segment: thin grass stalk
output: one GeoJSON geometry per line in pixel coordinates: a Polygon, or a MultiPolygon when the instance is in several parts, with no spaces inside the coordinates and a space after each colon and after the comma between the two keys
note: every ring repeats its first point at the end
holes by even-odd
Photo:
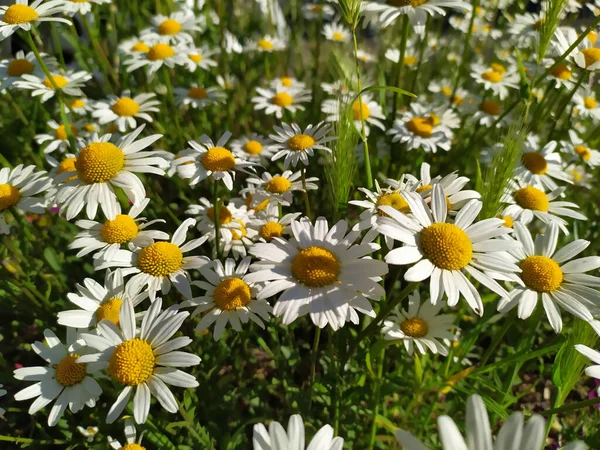
{"type": "Polygon", "coordinates": [[[473,2],[471,14],[469,22],[469,27],[466,35],[462,53],[460,66],[458,68],[457,73],[450,98],[450,105],[452,105],[452,102],[455,96],[460,83],[460,79],[466,65],[467,65],[467,61],[470,50],[470,44],[472,36],[473,27],[475,18],[477,13],[476,12],[480,2],[479,0],[474,0],[473,2]]]}
{"type": "MultiPolygon", "coordinates": [[[[402,72],[406,50],[407,43],[408,39],[409,29],[410,22],[407,15],[402,16],[400,52],[399,59],[396,65],[396,72],[394,76],[393,86],[400,87],[402,72]]],[[[396,113],[398,105],[399,94],[398,92],[394,92],[392,104],[392,113],[390,117],[390,125],[395,119],[396,113]]]]}
{"type": "Polygon", "coordinates": [[[316,326],[315,332],[311,355],[310,377],[309,379],[310,387],[308,405],[308,413],[311,410],[314,392],[314,385],[316,373],[316,365],[318,357],[319,349],[319,345],[321,333],[321,328],[316,326]]]}
{"type": "Polygon", "coordinates": [[[301,177],[303,192],[303,200],[304,198],[306,216],[310,218],[312,221],[312,213],[309,200],[306,182],[306,167],[302,167],[301,177]]]}

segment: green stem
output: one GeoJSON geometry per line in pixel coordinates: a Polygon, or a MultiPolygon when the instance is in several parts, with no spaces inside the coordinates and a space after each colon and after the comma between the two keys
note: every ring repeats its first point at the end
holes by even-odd
{"type": "Polygon", "coordinates": [[[312,221],[312,211],[311,211],[306,182],[306,167],[303,167],[301,174],[301,178],[303,191],[303,195],[305,206],[306,214],[312,221]]]}
{"type": "Polygon", "coordinates": [[[56,51],[58,54],[60,64],[62,69],[66,71],[66,66],[64,58],[62,47],[58,33],[54,22],[50,22],[52,37],[53,37],[53,41],[56,51]]]}
{"type": "MultiPolygon", "coordinates": [[[[596,398],[591,398],[593,399],[588,399],[567,405],[561,407],[555,408],[541,412],[540,414],[546,416],[551,416],[565,412],[568,412],[576,410],[595,405],[600,403],[600,399],[596,398]]],[[[552,420],[549,417],[548,421],[552,420]]]]}
{"type": "Polygon", "coordinates": [[[374,447],[377,428],[377,417],[379,410],[380,399],[381,393],[381,388],[383,373],[384,360],[385,352],[385,346],[381,351],[379,357],[379,363],[378,367],[377,376],[374,382],[374,395],[372,411],[372,423],[370,433],[369,446],[369,450],[372,450],[374,447]]]}
{"type": "Polygon", "coordinates": [[[479,0],[474,0],[472,7],[471,15],[468,29],[463,48],[460,65],[457,72],[451,96],[450,97],[450,105],[452,105],[452,102],[455,97],[460,81],[461,76],[467,63],[467,61],[470,49],[470,42],[471,42],[473,26],[476,15],[476,11],[479,4],[479,0]]]}
{"type": "Polygon", "coordinates": [[[25,126],[29,126],[29,122],[26,117],[25,117],[23,112],[10,93],[9,89],[5,90],[5,94],[8,98],[18,118],[22,121],[25,126]]]}
{"type": "Polygon", "coordinates": [[[311,356],[310,377],[310,389],[308,405],[308,411],[310,412],[312,404],[313,397],[314,391],[314,384],[316,373],[316,366],[318,353],[318,349],[320,340],[321,332],[321,327],[316,327],[313,344],[311,356]]]}
{"type": "MultiPolygon", "coordinates": [[[[408,39],[409,29],[409,25],[410,23],[407,15],[404,15],[402,19],[401,41],[400,46],[400,53],[398,61],[396,64],[396,69],[394,79],[394,86],[400,87],[402,72],[406,50],[407,43],[408,39]]],[[[390,117],[390,124],[392,124],[395,119],[398,104],[399,94],[398,92],[394,92],[393,97],[392,109],[392,113],[390,117]]]]}
{"type": "MultiPolygon", "coordinates": [[[[430,21],[428,15],[426,23],[425,33],[420,42],[419,54],[418,57],[417,66],[412,83],[411,87],[410,92],[415,92],[415,90],[419,76],[420,70],[422,66],[423,58],[427,42],[429,30],[429,25],[430,21]]],[[[408,99],[409,103],[413,97],[409,97],[408,99]]]]}
{"type": "Polygon", "coordinates": [[[569,103],[575,94],[581,86],[587,76],[588,72],[584,69],[582,69],[579,79],[573,88],[565,99],[560,105],[558,109],[558,115],[553,122],[551,129],[548,135],[548,140],[551,139],[556,129],[557,125],[561,118],[569,103]]]}
{"type": "Polygon", "coordinates": [[[12,442],[18,445],[21,444],[25,444],[28,446],[32,444],[41,445],[67,445],[68,443],[67,441],[59,440],[37,440],[28,438],[7,436],[5,435],[0,435],[0,441],[8,442],[12,442]]]}

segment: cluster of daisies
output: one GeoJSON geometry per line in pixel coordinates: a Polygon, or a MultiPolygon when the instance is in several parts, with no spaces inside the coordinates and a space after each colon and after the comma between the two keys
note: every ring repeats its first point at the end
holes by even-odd
{"type": "MultiPolygon", "coordinates": [[[[384,72],[417,80],[418,72],[441,62],[457,69],[464,55],[448,36],[428,37],[427,17],[453,12],[448,24],[458,33],[468,34],[477,48],[498,40],[497,52],[477,51],[462,81],[449,77],[428,79],[426,92],[397,112],[386,107],[377,95],[359,91],[355,79],[309,84],[288,74],[257,85],[250,100],[257,115],[274,117],[278,124],[264,134],[201,136],[173,152],[160,149],[161,134],[147,133],[166,101],[155,94],[126,89],[95,100],[84,95],[88,82],[113,83],[109,72],[103,78],[36,50],[32,25],[48,20],[70,26],[73,21],[111,0],[18,2],[0,8],[0,40],[21,32],[35,47],[0,62],[0,89],[29,96],[48,106],[52,118],[35,140],[51,169],[47,172],[25,165],[0,169],[0,234],[9,234],[27,212],[40,214],[54,207],[80,230],[68,248],[91,262],[104,281],[85,278],[68,297],[74,309],[58,312],[58,324],[67,328],[64,343],[51,330],[44,330],[45,341],[31,345],[48,365],[16,369],[15,378],[34,383],[14,395],[17,400],[34,399],[28,411],[32,414],[49,405],[48,425],[55,426],[67,408],[73,413],[95,405],[103,395],[98,379],[108,378],[121,390],[105,418],[110,424],[130,412],[134,418],[125,420],[126,446],[110,438],[113,449],[141,443],[134,425],[147,421],[153,396],[165,410],[175,414],[180,406],[170,387],[197,388],[196,377],[181,369],[200,365],[200,356],[181,350],[194,342],[189,336],[175,336],[188,316],[198,316],[196,331],[211,329],[215,341],[222,338],[228,325],[237,333],[252,322],[262,329],[273,315],[287,325],[306,315],[319,328],[360,324],[361,315],[377,318],[374,304],[386,295],[382,280],[392,269],[415,287],[405,303],[378,320],[382,338],[403,344],[409,354],[426,352],[447,356],[459,332],[453,310],[461,299],[480,317],[489,306],[527,320],[540,302],[550,325],[558,333],[563,328],[562,310],[585,321],[600,334],[600,278],[589,273],[600,268],[600,256],[581,256],[591,242],[579,238],[559,247],[574,220],[585,220],[577,205],[564,199],[568,186],[592,187],[589,171],[600,165],[600,153],[591,146],[600,116],[594,90],[583,80],[600,67],[600,49],[596,47],[596,31],[557,27],[546,56],[539,65],[534,57],[544,13],[508,14],[512,0],[485,1],[475,10],[464,0],[409,0],[363,1],[364,21],[383,30],[401,21],[412,33],[400,47],[354,48],[357,65],[368,73],[377,62],[384,72]],[[326,217],[311,217],[308,194],[320,187],[318,178],[307,174],[319,161],[316,154],[329,155],[336,138],[332,127],[345,113],[364,137],[388,139],[395,152],[421,151],[426,155],[458,149],[464,128],[505,129],[512,121],[511,111],[524,83],[542,74],[546,77],[532,92],[529,107],[539,113],[561,104],[575,126],[563,133],[552,123],[539,123],[521,146],[518,162],[502,197],[503,211],[496,217],[480,219],[483,206],[480,193],[466,188],[470,179],[455,172],[436,176],[427,162],[417,172],[375,181],[373,189],[362,188],[351,204],[361,209],[359,220],[329,223],[326,217]],[[189,206],[172,235],[161,229],[164,219],[147,220],[143,215],[151,200],[144,183],[146,176],[179,177],[214,194],[189,206]],[[315,85],[325,98],[318,106],[323,120],[301,126],[292,120],[315,101],[315,85]],[[484,301],[483,286],[500,300],[495,305],[484,301]],[[183,301],[166,300],[173,286],[183,301]],[[305,199],[304,213],[287,209],[305,199]],[[502,31],[494,26],[498,20],[507,21],[502,31]],[[440,55],[439,48],[456,49],[440,55]],[[522,51],[518,60],[511,49],[522,51]]],[[[171,105],[186,111],[224,102],[236,79],[221,73],[213,87],[197,82],[171,86],[171,75],[188,72],[203,75],[217,68],[219,52],[230,54],[250,53],[266,62],[291,45],[285,16],[278,2],[259,2],[254,6],[273,23],[276,33],[242,41],[226,29],[219,49],[197,44],[197,37],[220,18],[202,5],[185,3],[174,13],[152,17],[149,27],[119,43],[116,59],[123,72],[144,72],[147,81],[162,71],[171,105]]],[[[302,6],[303,20],[316,22],[331,51],[352,53],[351,31],[343,25],[335,2],[302,6]]],[[[543,444],[544,419],[533,415],[525,426],[522,414],[515,413],[500,430],[493,448],[539,449],[543,444]]],[[[253,427],[254,449],[304,448],[304,422],[294,414],[286,429],[277,422],[253,427]]],[[[467,404],[469,448],[492,449],[492,435],[483,401],[476,395],[467,404]]],[[[440,416],[437,425],[444,448],[468,448],[452,419],[440,416]]],[[[341,450],[344,442],[328,424],[316,433],[308,449],[341,450]]],[[[406,449],[424,450],[425,445],[402,429],[395,436],[406,449]]],[[[478,154],[485,163],[496,164],[503,146],[492,146],[478,154]]],[[[600,365],[600,353],[580,344],[576,349],[600,365]]],[[[568,1],[566,14],[579,14],[583,5],[568,1]]],[[[390,158],[391,146],[380,145],[377,157],[390,158]]],[[[597,378],[597,365],[586,372],[597,378]]],[[[93,437],[93,427],[80,432],[93,437]]],[[[588,4],[591,15],[600,10],[588,4]]]]}

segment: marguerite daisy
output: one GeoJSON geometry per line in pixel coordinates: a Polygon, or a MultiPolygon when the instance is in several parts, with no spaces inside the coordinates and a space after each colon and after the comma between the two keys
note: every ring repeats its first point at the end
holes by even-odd
{"type": "Polygon", "coordinates": [[[256,51],[262,53],[272,53],[272,52],[284,50],[286,46],[286,42],[281,38],[277,37],[273,37],[269,35],[265,35],[257,40],[251,40],[246,43],[246,49],[250,51],[256,51]]]}
{"type": "Polygon", "coordinates": [[[477,281],[502,297],[508,297],[507,291],[492,278],[496,276],[491,270],[510,276],[520,270],[506,252],[512,246],[517,247],[518,243],[496,238],[509,234],[512,230],[504,226],[504,220],[492,218],[473,223],[482,208],[482,203],[477,200],[471,200],[459,211],[452,223],[447,222],[447,205],[443,187],[437,183],[432,188],[431,211],[425,201],[416,193],[410,192],[402,194],[409,205],[412,216],[407,215],[389,206],[378,207],[388,216],[380,218],[379,229],[380,233],[406,244],[391,251],[386,255],[385,260],[388,264],[403,265],[415,264],[403,275],[407,281],[416,282],[430,278],[430,299],[434,305],[447,293],[449,306],[455,306],[462,295],[473,310],[479,315],[483,315],[483,305],[480,294],[466,275],[470,275],[477,281]]]}
{"type": "Polygon", "coordinates": [[[187,46],[175,44],[171,45],[162,40],[150,46],[147,52],[138,52],[131,54],[131,58],[124,63],[128,65],[127,72],[131,72],[145,66],[148,66],[147,71],[150,78],[163,66],[173,68],[176,66],[185,64],[187,57],[187,46]]]}
{"type": "Polygon", "coordinates": [[[275,152],[273,145],[270,139],[261,135],[254,133],[250,134],[252,135],[231,141],[231,148],[234,154],[238,154],[244,159],[266,166],[275,152]]]}
{"type": "MultiPolygon", "coordinates": [[[[64,124],[60,125],[53,120],[47,122],[48,127],[53,131],[52,134],[44,133],[36,135],[34,139],[38,145],[46,144],[44,150],[43,150],[45,154],[51,153],[57,150],[62,153],[70,149],[70,142],[68,138],[64,124]]],[[[83,140],[78,137],[80,123],[76,124],[70,124],[70,131],[76,142],[79,146],[83,146],[83,140]]]]}
{"type": "Polygon", "coordinates": [[[92,78],[92,75],[81,70],[80,72],[70,72],[63,74],[52,73],[50,79],[47,77],[44,78],[26,74],[22,75],[21,80],[15,81],[14,86],[20,89],[31,90],[34,97],[40,96],[40,102],[45,102],[56,95],[56,91],[55,86],[62,92],[67,95],[80,97],[84,95],[81,89],[85,83],[92,78]]]}
{"type": "MultiPolygon", "coordinates": [[[[297,414],[289,417],[287,432],[279,422],[274,421],[270,423],[268,432],[266,427],[261,423],[254,425],[253,430],[253,450],[282,450],[286,449],[305,450],[305,435],[304,424],[301,416],[297,414]]],[[[334,437],[334,430],[330,425],[326,425],[318,430],[308,445],[307,450],[342,450],[344,441],[342,437],[334,437]]]]}
{"type": "Polygon", "coordinates": [[[472,69],[471,76],[477,84],[483,84],[485,90],[491,91],[501,99],[499,100],[503,100],[509,95],[509,89],[518,89],[519,76],[516,72],[507,70],[503,65],[497,63],[493,63],[488,66],[481,64],[473,64],[471,68],[472,69]]]}
{"type": "Polygon", "coordinates": [[[327,99],[322,103],[321,110],[327,116],[325,120],[329,122],[336,122],[340,120],[340,114],[345,114],[348,106],[351,108],[352,119],[357,130],[361,132],[363,120],[366,135],[369,135],[370,131],[369,125],[375,126],[385,132],[385,124],[381,121],[386,119],[382,108],[377,102],[373,100],[372,95],[368,94],[362,94],[361,98],[353,101],[351,106],[347,104],[353,99],[347,96],[343,103],[338,99],[327,99]],[[342,107],[345,110],[341,111],[342,107]]]}
{"type": "Polygon", "coordinates": [[[351,38],[351,34],[349,30],[341,24],[337,23],[327,23],[324,24],[322,33],[325,37],[327,39],[334,42],[348,42],[351,38]]]}
{"type": "Polygon", "coordinates": [[[304,89],[291,87],[269,88],[256,87],[257,95],[250,100],[255,104],[254,109],[258,111],[264,110],[267,115],[275,114],[278,119],[282,119],[284,111],[288,111],[294,115],[297,111],[302,111],[306,108],[302,104],[311,100],[311,96],[310,92],[304,89]]]}
{"type": "Polygon", "coordinates": [[[387,273],[388,269],[384,262],[365,256],[380,248],[377,244],[368,243],[354,244],[360,233],[355,230],[347,234],[348,225],[346,221],[340,221],[330,229],[324,217],[319,217],[314,226],[307,217],[291,223],[293,237],[288,241],[282,238],[274,238],[268,243],[257,243],[248,252],[260,260],[251,266],[253,273],[247,276],[247,282],[268,282],[258,295],[257,299],[265,299],[281,292],[273,310],[276,316],[282,316],[284,324],[292,323],[296,318],[309,314],[314,324],[321,328],[329,325],[335,330],[342,328],[347,321],[357,324],[359,319],[357,311],[374,317],[374,312],[369,299],[379,300],[383,294],[383,289],[378,283],[381,276],[387,273]]]}
{"type": "Polygon", "coordinates": [[[510,298],[502,299],[498,306],[499,311],[506,312],[518,305],[518,317],[526,320],[535,308],[540,297],[550,323],[557,334],[562,328],[562,321],[558,306],[586,321],[591,321],[593,317],[591,311],[595,311],[600,305],[600,292],[592,288],[600,285],[600,278],[585,273],[600,267],[600,257],[595,256],[572,259],[588,247],[591,242],[580,239],[574,241],[556,251],[559,232],[556,224],[550,223],[543,235],[537,235],[535,244],[527,227],[517,221],[513,224],[515,235],[522,247],[512,248],[511,253],[517,260],[521,271],[518,275],[521,283],[509,292],[510,298]]]}
{"type": "Polygon", "coordinates": [[[290,125],[283,123],[279,126],[273,127],[276,133],[269,136],[274,142],[274,147],[277,151],[272,158],[272,162],[284,157],[284,168],[295,167],[300,162],[305,165],[308,165],[308,157],[314,155],[314,150],[322,150],[331,153],[331,150],[323,145],[337,138],[333,136],[326,137],[332,127],[321,122],[315,125],[308,125],[303,131],[295,122],[290,125]]]}
{"type": "Polygon", "coordinates": [[[159,112],[157,106],[160,105],[160,101],[156,100],[156,94],[152,93],[140,94],[132,97],[130,91],[124,91],[120,96],[112,95],[105,101],[99,101],[95,102],[92,113],[92,116],[97,119],[100,125],[115,123],[122,134],[128,129],[137,127],[136,119],[140,119],[152,123],[152,117],[147,113],[152,112],[159,112]]]}
{"type": "MultiPolygon", "coordinates": [[[[199,199],[200,204],[194,205],[189,205],[185,213],[195,216],[196,224],[196,228],[205,236],[207,236],[209,242],[214,241],[216,236],[216,226],[214,205],[207,199],[203,197],[199,199]]],[[[240,215],[237,207],[232,201],[226,205],[220,202],[218,214],[219,232],[221,238],[227,241],[232,239],[234,230],[239,230],[241,227],[237,219],[240,215]]]]}
{"type": "Polygon", "coordinates": [[[543,190],[547,189],[552,191],[559,187],[553,179],[570,182],[568,177],[563,168],[560,154],[554,151],[557,147],[558,143],[555,141],[550,141],[542,148],[538,150],[537,146],[526,142],[522,150],[521,158],[515,170],[515,177],[520,179],[523,183],[534,186],[543,190]]]}
{"type": "Polygon", "coordinates": [[[273,238],[282,237],[289,234],[291,230],[291,222],[297,219],[302,213],[293,213],[285,214],[280,219],[277,205],[270,204],[261,212],[257,212],[249,221],[248,226],[256,230],[259,238],[262,242],[270,242],[273,238]]]}
{"type": "Polygon", "coordinates": [[[82,352],[86,350],[82,342],[77,339],[76,330],[67,328],[67,345],[63,344],[51,330],[45,329],[44,334],[46,344],[37,341],[31,346],[38,355],[48,362],[49,366],[25,367],[14,370],[14,377],[20,380],[37,382],[15,394],[15,398],[18,402],[36,397],[29,409],[29,414],[34,414],[56,399],[48,416],[48,426],[55,426],[68,406],[74,414],[86,407],[94,407],[102,392],[101,386],[90,376],[102,368],[98,365],[77,362],[82,352]]]}
{"type": "Polygon", "coordinates": [[[141,450],[145,449],[141,445],[144,434],[143,431],[138,438],[134,421],[130,417],[124,418],[124,432],[126,440],[126,443],[123,447],[120,442],[108,435],[108,442],[112,449],[117,450],[141,450]]]}
{"type": "Polygon", "coordinates": [[[111,379],[123,385],[123,389],[107,414],[107,423],[112,423],[119,417],[127,405],[134,389],[133,407],[134,417],[137,423],[144,423],[149,413],[151,396],[155,397],[164,409],[172,413],[178,412],[178,404],[167,384],[179,387],[194,388],[199,385],[194,377],[174,367],[189,367],[199,364],[201,360],[197,355],[176,350],[189,344],[192,340],[187,337],[180,337],[170,340],[173,335],[178,332],[181,325],[190,313],[178,311],[178,306],[174,305],[161,312],[162,300],[157,298],[145,314],[140,329],[136,325],[133,305],[129,299],[125,298],[120,310],[118,328],[112,321],[104,320],[97,324],[97,333],[83,333],[82,337],[90,347],[96,349],[99,353],[82,356],[76,362],[81,363],[93,363],[107,368],[111,379]]]}
{"type": "Polygon", "coordinates": [[[241,324],[246,324],[250,319],[264,329],[263,320],[268,320],[273,308],[264,300],[255,300],[258,287],[255,283],[246,282],[246,275],[252,258],[243,258],[236,267],[233,259],[228,258],[223,265],[219,259],[201,269],[201,273],[208,282],[196,281],[192,284],[204,290],[204,295],[182,303],[182,307],[195,306],[192,316],[202,313],[205,313],[195,330],[199,332],[206,329],[215,322],[213,334],[214,340],[219,340],[226,326],[229,322],[235,331],[241,331],[241,324]]]}
{"type": "Polygon", "coordinates": [[[582,94],[575,93],[573,97],[573,104],[576,111],[573,112],[579,116],[585,118],[591,118],[595,120],[600,120],[600,104],[596,98],[595,94],[589,90],[585,90],[582,94]]]}
{"type": "MultiPolygon", "coordinates": [[[[22,75],[32,75],[38,77],[43,77],[43,72],[33,52],[25,53],[22,49],[16,52],[13,58],[7,59],[0,61],[0,89],[10,89],[15,81],[22,80],[22,75]]],[[[57,64],[55,59],[45,54],[40,54],[46,66],[52,71],[57,64]]]]}
{"type": "Polygon", "coordinates": [[[570,141],[561,141],[562,147],[568,151],[575,159],[584,163],[593,168],[600,165],[600,151],[590,148],[580,136],[573,130],[569,130],[569,135],[570,141]]]}
{"type": "Polygon", "coordinates": [[[176,87],[174,90],[175,102],[179,107],[190,106],[196,109],[201,109],[209,105],[220,103],[224,103],[226,96],[218,87],[204,87],[194,83],[188,88],[176,87]]]}
{"type": "Polygon", "coordinates": [[[172,42],[177,43],[188,44],[193,42],[192,34],[203,30],[199,25],[199,19],[191,9],[184,9],[175,12],[168,16],[160,15],[154,16],[151,20],[152,27],[142,31],[142,36],[150,34],[157,34],[167,43],[172,42]]]}
{"type": "MultiPolygon", "coordinates": [[[[253,192],[253,204],[262,203],[265,199],[287,206],[291,205],[293,198],[293,192],[296,191],[304,192],[308,190],[316,190],[319,186],[314,183],[319,181],[317,177],[306,178],[305,183],[305,190],[301,179],[301,171],[295,172],[288,170],[280,174],[272,175],[268,172],[262,173],[262,178],[250,177],[247,179],[247,183],[255,185],[255,189],[251,188],[253,192]]],[[[241,190],[239,194],[244,194],[241,190]]]]}
{"type": "MultiPolygon", "coordinates": [[[[139,204],[146,196],[146,191],[144,185],[134,173],[151,173],[164,176],[165,170],[169,163],[161,157],[155,156],[153,151],[142,151],[163,136],[157,134],[135,141],[146,126],[143,125],[121,138],[116,144],[109,142],[111,135],[107,134],[99,138],[96,133],[88,140],[87,145],[79,151],[75,164],[77,172],[77,177],[68,182],[59,186],[55,201],[60,204],[68,220],[72,220],[86,205],[86,214],[89,219],[94,219],[99,205],[105,216],[112,221],[118,213],[118,203],[114,188],[122,188],[129,199],[135,204],[139,204]]],[[[73,175],[65,172],[59,176],[57,181],[61,182],[73,175]]]]}
{"type": "Polygon", "coordinates": [[[111,3],[112,0],[65,0],[64,5],[65,10],[64,11],[68,16],[73,16],[77,13],[84,15],[90,13],[92,9],[92,4],[104,4],[111,3]]]}
{"type": "Polygon", "coordinates": [[[184,63],[186,67],[190,72],[194,72],[199,68],[206,71],[218,66],[218,63],[210,57],[217,52],[216,50],[210,49],[206,46],[202,46],[200,47],[194,47],[188,49],[188,57],[184,63]]]}
{"type": "Polygon", "coordinates": [[[36,0],[30,5],[28,0],[16,0],[15,3],[9,6],[0,6],[0,41],[4,40],[20,29],[30,32],[33,23],[50,21],[61,22],[71,26],[71,21],[60,17],[50,17],[54,14],[64,12],[66,7],[65,1],[61,0],[55,0],[43,2],[43,0],[36,0]]]}

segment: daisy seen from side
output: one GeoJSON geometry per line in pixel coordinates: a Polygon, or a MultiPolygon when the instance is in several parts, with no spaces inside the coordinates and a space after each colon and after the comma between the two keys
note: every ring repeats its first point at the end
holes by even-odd
{"type": "Polygon", "coordinates": [[[71,21],[61,17],[53,17],[54,14],[61,13],[65,11],[66,6],[64,1],[60,0],[53,0],[44,2],[43,0],[35,0],[30,5],[29,0],[15,0],[14,4],[7,6],[6,5],[0,6],[0,41],[4,40],[16,32],[21,29],[25,31],[30,32],[33,23],[46,22],[60,22],[71,26],[71,21]]]}

